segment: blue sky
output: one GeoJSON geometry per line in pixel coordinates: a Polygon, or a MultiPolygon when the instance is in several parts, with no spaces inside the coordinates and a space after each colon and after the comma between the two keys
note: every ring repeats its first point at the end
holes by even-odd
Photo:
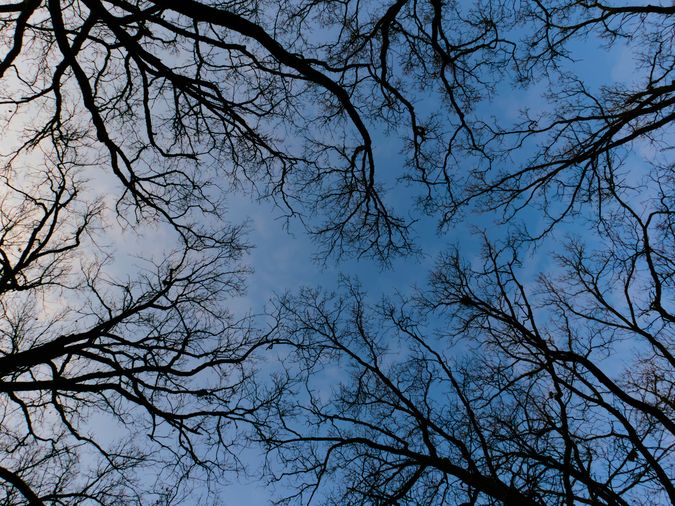
{"type": "MultiPolygon", "coordinates": [[[[389,268],[370,258],[356,258],[346,255],[339,259],[330,258],[325,262],[316,259],[320,249],[297,220],[292,220],[288,227],[282,211],[268,201],[255,201],[246,195],[236,194],[228,196],[229,219],[235,222],[245,220],[249,222],[249,241],[254,247],[248,258],[254,272],[249,278],[246,300],[242,304],[257,309],[273,294],[308,286],[320,285],[327,288],[335,287],[340,274],[358,277],[367,287],[369,294],[376,299],[397,290],[406,291],[414,284],[423,285],[438,254],[457,243],[474,251],[478,242],[471,232],[474,227],[486,230],[496,238],[505,234],[504,228],[497,225],[493,216],[470,213],[463,216],[463,221],[440,233],[437,228],[437,218],[424,216],[414,207],[419,188],[396,181],[390,174],[401,174],[405,162],[400,154],[401,148],[400,141],[395,135],[375,130],[375,150],[379,171],[378,176],[388,189],[387,202],[400,213],[418,218],[413,233],[422,255],[412,258],[397,258],[389,268]]],[[[617,46],[610,52],[600,49],[595,40],[576,42],[575,54],[583,55],[570,66],[587,82],[595,85],[625,82],[633,75],[632,55],[625,47],[617,46]]],[[[541,82],[522,90],[506,85],[492,101],[481,105],[479,113],[487,112],[507,121],[516,121],[520,110],[525,107],[536,108],[544,105],[542,94],[547,91],[547,83],[541,82]]],[[[535,210],[520,217],[533,226],[539,219],[535,210]]],[[[421,108],[438,108],[432,99],[419,97],[421,108]]],[[[578,224],[574,224],[568,231],[578,230],[578,224]]]]}
{"type": "MultiPolygon", "coordinates": [[[[341,258],[330,258],[323,263],[315,259],[320,250],[298,221],[291,221],[287,230],[282,211],[268,201],[254,201],[248,195],[235,193],[227,196],[228,213],[226,219],[233,223],[248,222],[248,242],[254,246],[245,260],[254,272],[248,277],[246,293],[226,302],[235,315],[262,314],[270,298],[288,291],[293,292],[304,286],[321,287],[327,290],[339,290],[338,282],[342,274],[358,279],[372,302],[396,293],[409,294],[416,287],[423,288],[439,254],[456,244],[460,246],[465,257],[476,258],[479,240],[471,231],[475,227],[486,230],[493,239],[504,237],[509,229],[497,225],[492,216],[466,213],[462,220],[443,232],[438,233],[436,217],[422,217],[414,205],[419,189],[398,182],[397,177],[403,173],[404,160],[401,154],[401,140],[393,133],[388,133],[376,124],[372,126],[379,182],[387,188],[386,201],[401,214],[420,217],[412,233],[420,252],[418,256],[393,259],[390,267],[368,257],[359,259],[347,255],[341,258]]],[[[135,232],[123,231],[116,227],[111,213],[103,238],[114,250],[114,260],[110,266],[110,272],[121,276],[132,275],[137,265],[143,267],[150,258],[160,258],[175,245],[171,229],[153,224],[145,225],[135,232]]],[[[629,83],[634,77],[633,56],[629,50],[619,44],[610,53],[599,48],[598,40],[575,41],[571,50],[579,59],[568,66],[586,82],[596,87],[614,82],[629,83]]],[[[508,122],[517,121],[519,111],[526,106],[535,109],[546,106],[542,97],[549,85],[543,80],[525,89],[517,89],[506,83],[494,99],[478,107],[477,114],[493,115],[508,122]]],[[[251,449],[243,458],[251,467],[252,477],[228,477],[231,484],[224,486],[223,504],[263,505],[269,502],[273,490],[254,475],[259,470],[260,454],[251,449]]],[[[561,226],[554,235],[534,252],[524,266],[530,281],[540,272],[552,268],[551,253],[566,234],[573,233],[591,239],[590,232],[578,223],[561,226]]],[[[91,192],[109,200],[109,205],[114,206],[114,196],[118,194],[118,183],[112,175],[96,166],[88,170],[91,192]]],[[[436,111],[439,107],[435,97],[419,95],[417,99],[421,111],[436,111]]],[[[540,217],[531,209],[520,216],[523,221],[535,227],[540,217]]],[[[114,426],[108,429],[99,418],[94,422],[98,429],[114,431],[114,426]]],[[[265,317],[260,315],[259,323],[264,329],[265,317]]]]}
{"type": "MultiPolygon", "coordinates": [[[[249,277],[247,294],[234,303],[241,309],[260,313],[272,295],[296,290],[304,286],[320,286],[330,291],[337,289],[340,275],[358,278],[372,302],[395,293],[410,294],[414,287],[423,288],[439,254],[458,243],[466,257],[476,256],[479,240],[471,231],[475,227],[486,230],[492,238],[503,238],[508,229],[496,225],[493,216],[466,214],[462,222],[439,234],[435,218],[423,217],[413,231],[422,254],[418,257],[395,259],[389,268],[369,258],[357,259],[347,256],[322,263],[316,260],[317,246],[297,222],[291,222],[288,230],[284,229],[283,213],[269,202],[256,202],[243,195],[233,195],[228,200],[231,220],[246,219],[250,221],[249,240],[255,246],[247,259],[255,272],[249,277]]],[[[573,52],[579,58],[569,67],[592,86],[630,81],[633,77],[633,56],[625,46],[618,45],[609,52],[599,47],[598,41],[582,40],[574,43],[573,52]]],[[[516,121],[520,110],[525,107],[535,109],[546,106],[542,96],[547,91],[547,83],[542,81],[526,89],[504,86],[492,101],[481,106],[478,112],[492,114],[505,121],[516,121]]],[[[577,222],[563,226],[528,258],[523,272],[532,282],[537,274],[552,269],[551,252],[558,248],[560,240],[569,234],[590,238],[594,231],[586,229],[577,222]]],[[[226,504],[262,505],[270,502],[270,489],[254,477],[249,479],[242,476],[226,487],[226,504]]],[[[400,140],[394,136],[375,130],[377,164],[380,168],[395,169],[379,175],[399,173],[404,161],[400,154],[400,140]]],[[[384,181],[390,189],[388,202],[404,213],[416,213],[414,206],[417,188],[400,184],[392,177],[384,181]]],[[[529,225],[535,225],[539,219],[536,211],[529,210],[519,217],[529,225]]],[[[422,108],[435,109],[437,105],[431,97],[418,97],[422,108]]],[[[255,466],[259,455],[252,451],[245,459],[255,466]]]]}

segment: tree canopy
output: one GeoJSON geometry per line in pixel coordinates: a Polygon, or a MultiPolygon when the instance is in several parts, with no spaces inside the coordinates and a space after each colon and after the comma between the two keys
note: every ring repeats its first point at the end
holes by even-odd
{"type": "Polygon", "coordinates": [[[171,504],[208,498],[220,476],[241,468],[239,448],[248,445],[267,450],[266,477],[280,483],[282,502],[350,504],[675,504],[673,481],[675,228],[673,223],[674,7],[668,3],[538,2],[411,0],[372,1],[332,0],[27,0],[0,5],[0,123],[2,127],[0,217],[0,501],[6,504],[171,504]],[[461,241],[449,246],[431,274],[419,272],[421,288],[374,303],[359,282],[346,278],[333,292],[312,287],[271,297],[265,315],[238,314],[230,299],[245,290],[247,244],[244,218],[227,211],[227,196],[239,192],[273,201],[289,223],[300,223],[315,242],[317,254],[347,269],[355,256],[386,270],[396,258],[412,264],[424,253],[417,238],[430,217],[438,227],[438,241],[451,241],[454,231],[479,227],[480,253],[461,241]],[[602,55],[624,54],[627,73],[619,78],[583,67],[584,53],[601,46],[589,64],[602,68],[602,55]],[[334,384],[326,386],[326,371],[338,369],[334,384]]]}

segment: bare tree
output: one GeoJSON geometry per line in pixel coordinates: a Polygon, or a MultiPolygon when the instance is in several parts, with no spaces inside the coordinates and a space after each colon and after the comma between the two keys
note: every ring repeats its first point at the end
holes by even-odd
{"type": "Polygon", "coordinates": [[[498,208],[537,192],[566,191],[572,204],[581,190],[604,174],[592,168],[609,149],[620,147],[642,134],[656,135],[672,118],[670,7],[614,8],[600,4],[564,4],[549,10],[537,5],[520,10],[498,3],[472,8],[435,2],[396,2],[391,5],[311,1],[262,7],[255,2],[212,3],[188,2],[30,2],[3,6],[3,32],[10,42],[0,70],[8,91],[2,102],[20,110],[43,109],[26,143],[39,143],[54,130],[75,129],[103,150],[111,169],[125,187],[127,200],[173,220],[203,196],[193,190],[210,164],[237,181],[251,181],[262,195],[272,195],[292,213],[301,213],[332,251],[353,245],[380,258],[412,248],[406,233],[407,225],[385,205],[377,178],[372,129],[385,125],[399,131],[409,148],[411,177],[428,187],[425,203],[450,218],[461,205],[482,195],[503,195],[493,203],[498,208]],[[612,41],[624,37],[646,44],[645,81],[638,90],[608,88],[598,98],[576,81],[556,95],[561,105],[551,118],[530,118],[516,131],[491,128],[471,111],[509,77],[518,82],[531,80],[541,71],[553,72],[561,58],[569,55],[566,43],[593,32],[612,41]],[[518,171],[493,170],[495,138],[516,137],[516,147],[532,135],[542,139],[542,152],[518,171]],[[415,105],[418,87],[448,106],[448,114],[424,114],[415,105]],[[532,38],[526,45],[516,43],[521,21],[532,38]],[[337,36],[314,40],[317,28],[337,36]],[[466,156],[476,156],[468,179],[466,156]],[[319,210],[324,223],[309,219],[319,210]]]}
{"type": "Polygon", "coordinates": [[[531,202],[541,206],[549,221],[538,236],[590,199],[601,207],[609,191],[625,187],[620,166],[624,151],[640,140],[665,144],[673,113],[672,6],[611,5],[595,2],[524,3],[484,2],[478,5],[432,1],[363,2],[316,0],[289,2],[82,1],[78,2],[28,2],[2,6],[3,32],[9,44],[0,68],[6,91],[2,103],[22,111],[39,111],[23,147],[49,140],[51,132],[73,131],[101,155],[125,188],[124,202],[177,223],[184,212],[209,200],[200,187],[214,175],[250,185],[262,196],[272,196],[291,214],[303,219],[331,253],[350,249],[384,259],[415,248],[407,231],[412,220],[403,220],[385,200],[383,189],[401,175],[422,185],[414,194],[445,224],[470,203],[508,218],[531,202]],[[592,86],[575,76],[564,62],[575,61],[573,45],[586,37],[612,47],[625,41],[639,59],[635,83],[592,86]],[[494,124],[476,111],[478,107],[510,84],[521,85],[548,79],[552,87],[550,106],[542,112],[526,112],[520,125],[494,124]],[[407,172],[380,166],[373,150],[373,135],[384,127],[400,137],[409,162],[407,172]],[[419,93],[443,106],[429,112],[419,93]]]}
{"type": "Polygon", "coordinates": [[[0,254],[1,420],[0,500],[4,504],[67,504],[82,503],[121,504],[157,501],[162,504],[182,501],[192,478],[209,481],[225,467],[232,468],[237,462],[229,453],[231,433],[228,427],[254,407],[243,394],[248,375],[245,359],[266,340],[255,336],[246,320],[238,321],[228,312],[225,301],[240,290],[246,269],[239,264],[244,248],[239,227],[222,228],[218,235],[201,235],[195,225],[191,240],[130,277],[115,277],[103,250],[92,239],[102,241],[103,209],[100,203],[92,204],[73,164],[54,155],[53,165],[34,170],[24,166],[23,174],[5,174],[1,216],[0,254]]]}
{"type": "MultiPolygon", "coordinates": [[[[339,296],[309,290],[279,300],[275,317],[283,338],[292,341],[295,364],[278,380],[287,394],[264,415],[258,412],[257,436],[271,451],[270,473],[293,484],[287,501],[350,504],[663,504],[675,502],[673,484],[673,271],[673,188],[670,129],[673,117],[672,6],[613,6],[600,3],[560,2],[548,6],[535,2],[518,11],[515,5],[489,2],[473,10],[434,2],[419,20],[417,38],[397,24],[397,36],[411,43],[402,54],[412,60],[402,67],[426,83],[443,84],[438,93],[457,106],[450,120],[422,120],[412,106],[411,179],[429,188],[422,202],[447,225],[466,207],[477,207],[517,230],[509,240],[484,240],[483,266],[472,264],[470,251],[456,250],[440,262],[428,289],[417,298],[367,307],[362,290],[350,283],[339,296]],[[508,76],[526,83],[546,79],[551,89],[543,112],[525,112],[523,124],[514,127],[480,118],[470,107],[508,76]],[[613,46],[620,40],[628,43],[638,58],[634,82],[598,86],[573,74],[574,44],[585,37],[613,46]],[[522,243],[553,250],[555,261],[534,280],[520,264],[532,258],[522,243]],[[467,34],[466,26],[481,27],[493,38],[476,37],[475,67],[455,57],[470,47],[452,39],[467,34]],[[565,247],[547,245],[544,239],[565,223],[590,231],[563,240],[565,247]],[[532,230],[516,220],[521,213],[538,218],[542,227],[532,230]]],[[[423,9],[427,4],[400,2],[377,27],[411,9],[423,9]]],[[[393,88],[401,94],[406,82],[393,88]]]]}
{"type": "Polygon", "coordinates": [[[486,240],[481,267],[465,263],[457,250],[443,259],[432,276],[430,288],[413,301],[386,302],[369,308],[359,287],[349,283],[340,297],[309,290],[278,302],[276,316],[281,335],[294,344],[286,374],[278,380],[285,394],[258,415],[257,436],[271,451],[270,473],[291,483],[288,501],[302,503],[353,504],[613,504],[667,504],[675,501],[673,482],[675,361],[672,311],[673,277],[673,259],[667,253],[673,242],[672,213],[663,194],[655,207],[642,218],[625,204],[622,223],[609,245],[592,252],[578,240],[557,256],[558,269],[541,275],[536,282],[524,276],[514,244],[497,247],[486,240]]]}
{"type": "Polygon", "coordinates": [[[343,477],[336,497],[355,502],[504,502],[508,503],[637,502],[648,490],[674,500],[667,459],[672,439],[672,307],[672,164],[659,153],[669,145],[673,110],[673,6],[561,1],[553,4],[497,2],[301,0],[292,2],[165,0],[26,0],[0,6],[0,103],[3,129],[0,287],[3,408],[1,478],[5,503],[138,502],[145,491],[133,478],[145,472],[157,477],[146,488],[158,502],[181,502],[190,477],[205,478],[230,464],[227,423],[245,420],[299,472],[328,473],[336,457],[343,477]],[[422,208],[450,227],[463,210],[483,210],[513,226],[522,212],[538,208],[543,225],[518,237],[536,242],[580,215],[607,240],[592,254],[578,241],[558,260],[568,276],[549,273],[534,294],[518,281],[516,243],[498,251],[486,244],[486,268],[475,273],[454,254],[440,266],[424,304],[448,313],[453,335],[471,339],[477,348],[463,363],[448,361],[449,340],[435,348],[427,330],[390,308],[384,311],[395,334],[407,343],[398,365],[383,354],[391,337],[368,329],[359,291],[350,292],[354,316],[347,319],[309,294],[280,304],[276,337],[259,337],[228,313],[224,300],[242,286],[242,231],[222,220],[223,187],[242,187],[275,200],[290,217],[300,219],[323,245],[323,253],[370,255],[382,262],[417,249],[409,231],[414,221],[387,202],[386,187],[406,178],[422,208]],[[106,262],[105,231],[114,222],[128,227],[167,226],[173,230],[176,249],[145,269],[117,278],[106,262]],[[595,85],[572,73],[576,47],[584,38],[632,48],[639,59],[634,83],[595,85]],[[290,339],[304,367],[270,391],[249,389],[247,360],[261,345],[290,339]],[[525,111],[517,126],[484,116],[481,109],[506,86],[543,82],[552,88],[543,111],[525,111]],[[311,384],[324,357],[343,357],[352,363],[357,378],[330,406],[313,399],[311,384]],[[134,446],[114,447],[90,427],[97,413],[111,415],[130,428],[134,446]],[[373,140],[384,131],[400,137],[406,168],[383,167],[373,140]],[[107,216],[99,196],[83,182],[92,172],[113,200],[114,216],[107,216]],[[634,181],[632,165],[635,146],[646,152],[648,182],[634,181]],[[632,355],[634,365],[624,373],[605,370],[607,357],[632,355]],[[287,417],[298,414],[318,424],[315,436],[291,427],[287,417]],[[296,379],[310,386],[309,397],[287,398],[296,379]],[[639,203],[633,188],[640,187],[648,204],[639,203]],[[623,342],[640,343],[616,356],[623,342]]]}

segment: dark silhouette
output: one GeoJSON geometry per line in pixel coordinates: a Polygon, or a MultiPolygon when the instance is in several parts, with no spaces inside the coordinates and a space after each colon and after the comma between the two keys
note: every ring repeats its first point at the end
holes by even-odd
{"type": "Polygon", "coordinates": [[[622,225],[609,249],[589,251],[574,241],[555,259],[558,269],[526,284],[518,273],[523,270],[513,245],[497,247],[485,241],[483,266],[471,268],[456,251],[441,260],[431,279],[430,288],[412,300],[386,301],[376,307],[368,306],[360,288],[349,282],[339,298],[308,289],[277,304],[277,324],[283,338],[294,342],[293,361],[286,357],[287,372],[279,381],[280,400],[259,412],[258,437],[271,451],[270,469],[291,482],[292,497],[302,503],[327,496],[341,504],[667,504],[675,500],[672,478],[673,393],[672,312],[664,307],[657,294],[672,290],[673,263],[659,243],[672,215],[656,207],[643,222],[626,207],[622,225]],[[327,370],[335,379],[326,384],[327,370]]]}
{"type": "Polygon", "coordinates": [[[270,452],[270,474],[291,479],[293,498],[349,504],[631,504],[675,501],[672,478],[673,412],[673,211],[672,122],[675,110],[673,5],[612,5],[596,2],[499,2],[301,0],[294,2],[163,0],[28,0],[0,5],[0,102],[3,133],[0,214],[0,369],[1,373],[0,500],[6,504],[181,503],[194,485],[206,494],[212,479],[238,463],[235,448],[245,425],[270,452]],[[221,199],[226,186],[271,199],[315,236],[323,257],[351,254],[382,262],[418,251],[412,231],[421,212],[431,214],[444,229],[477,210],[509,227],[509,239],[484,238],[484,267],[477,268],[460,248],[440,261],[428,288],[412,299],[368,307],[359,288],[349,281],[341,298],[308,291],[276,301],[272,331],[255,331],[250,317],[238,322],[227,310],[227,296],[240,292],[244,277],[242,228],[226,223],[221,199]],[[116,277],[104,232],[111,223],[141,232],[147,226],[171,229],[173,250],[160,259],[116,277]],[[599,84],[573,71],[583,40],[632,51],[634,82],[599,84]],[[483,107],[507,87],[540,84],[549,88],[548,100],[513,124],[483,107]],[[537,282],[521,272],[519,262],[569,223],[581,224],[594,234],[568,240],[537,282]],[[274,344],[284,344],[286,373],[270,383],[252,376],[251,358],[274,344]],[[383,166],[374,140],[384,133],[399,137],[405,168],[383,166]],[[405,180],[419,204],[410,215],[390,204],[385,188],[405,180]],[[97,416],[128,426],[128,443],[116,447],[95,427],[97,416]],[[320,372],[337,363],[353,377],[331,391],[320,372]],[[98,182],[114,203],[110,211],[96,194],[98,182]]]}

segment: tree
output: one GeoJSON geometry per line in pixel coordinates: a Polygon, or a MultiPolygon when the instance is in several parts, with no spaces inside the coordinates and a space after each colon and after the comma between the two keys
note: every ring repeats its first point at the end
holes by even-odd
{"type": "MultiPolygon", "coordinates": [[[[364,349],[356,350],[337,333],[311,334],[325,307],[307,315],[294,303],[311,307],[313,298],[280,304],[278,328],[269,336],[228,315],[225,296],[242,288],[242,232],[223,218],[225,190],[242,187],[275,200],[291,219],[299,219],[321,244],[323,254],[372,256],[381,262],[416,251],[413,214],[408,220],[384,190],[402,176],[421,206],[447,228],[472,209],[482,209],[509,226],[538,206],[542,227],[522,229],[505,254],[487,245],[488,268],[476,275],[454,255],[439,267],[427,305],[453,308],[448,322],[506,361],[458,369],[433,351],[426,329],[418,333],[399,315],[394,328],[417,344],[401,368],[381,372],[394,388],[377,384],[375,408],[391,395],[411,405],[391,437],[404,446],[412,428],[451,422],[422,409],[424,397],[397,394],[399,378],[416,388],[436,380],[425,372],[430,363],[458,385],[450,401],[461,405],[466,417],[451,428],[465,427],[453,440],[423,442],[427,451],[460,451],[463,468],[448,474],[431,465],[407,464],[387,476],[391,447],[337,446],[357,451],[347,461],[363,465],[373,479],[344,481],[346,489],[372,502],[436,497],[434,480],[460,479],[470,501],[564,501],[618,501],[621,496],[653,489],[674,498],[666,482],[668,394],[672,384],[672,310],[667,306],[672,287],[672,178],[670,162],[648,154],[651,165],[644,185],[634,177],[632,146],[653,153],[668,145],[673,113],[672,6],[560,1],[548,6],[489,1],[474,5],[436,1],[361,2],[321,0],[287,2],[167,0],[28,0],[1,6],[0,104],[3,108],[3,223],[0,262],[0,300],[2,307],[3,455],[1,475],[5,502],[135,502],[141,498],[133,477],[151,468],[158,481],[149,486],[157,501],[180,502],[190,477],[208,478],[230,464],[227,423],[251,422],[265,441],[281,449],[313,440],[300,432],[288,442],[284,423],[291,384],[313,378],[312,362],[270,391],[249,381],[249,360],[262,346],[291,340],[303,359],[338,350],[370,375],[378,341],[354,318],[364,349]],[[548,309],[536,312],[528,290],[518,288],[515,265],[522,243],[540,243],[557,229],[577,219],[589,220],[607,239],[590,258],[580,242],[559,260],[570,275],[541,281],[548,309]],[[637,82],[599,87],[576,76],[568,64],[584,36],[640,49],[637,82]],[[117,225],[139,233],[158,227],[172,234],[172,247],[157,253],[151,268],[130,268],[121,276],[105,243],[117,225]],[[527,112],[518,126],[484,116],[481,108],[510,81],[525,86],[542,81],[552,83],[551,102],[540,112],[527,112]],[[638,377],[609,375],[587,367],[623,333],[646,342],[640,372],[652,385],[646,391],[638,377]],[[112,414],[129,425],[141,448],[115,449],[86,426],[95,413],[112,414]],[[485,452],[471,445],[486,430],[472,422],[473,413],[517,426],[534,421],[549,446],[525,433],[491,431],[485,452]],[[550,331],[555,344],[566,335],[569,343],[550,345],[533,325],[555,313],[604,335],[601,345],[575,328],[550,331]],[[553,384],[557,413],[601,419],[594,429],[573,424],[559,427],[528,392],[548,392],[553,384]],[[375,142],[382,131],[401,137],[407,169],[382,166],[375,142]],[[513,420],[503,421],[490,405],[476,406],[475,390],[498,388],[507,385],[496,400],[525,403],[513,420]],[[625,285],[624,300],[617,304],[602,288],[614,276],[625,285]],[[611,447],[602,457],[581,455],[595,438],[611,447]],[[87,177],[101,185],[111,204],[84,183],[87,177]],[[521,368],[528,372],[512,385],[506,378],[521,368]],[[636,202],[635,187],[642,189],[648,204],[636,202]],[[613,468],[596,475],[601,458],[613,468]],[[646,296],[631,291],[645,283],[646,296]],[[506,352],[524,346],[514,358],[506,352]]],[[[385,419],[359,402],[357,425],[385,419]]],[[[308,405],[321,432],[334,421],[308,405]]],[[[363,307],[358,291],[351,291],[356,309],[363,307]]]]}
{"type": "Polygon", "coordinates": [[[269,340],[252,330],[248,319],[238,320],[227,308],[228,297],[241,291],[247,268],[240,262],[247,247],[240,225],[230,225],[220,216],[220,195],[195,178],[201,168],[189,165],[188,158],[165,152],[150,140],[145,145],[134,136],[139,95],[155,93],[144,77],[127,66],[129,54],[120,56],[114,38],[92,13],[83,13],[84,4],[61,5],[57,2],[25,2],[1,7],[4,49],[0,71],[3,93],[3,151],[0,250],[0,359],[2,402],[0,500],[3,504],[148,503],[181,503],[198,480],[197,497],[207,494],[208,484],[224,470],[237,466],[230,427],[255,407],[246,393],[251,368],[247,357],[269,340]],[[111,248],[111,242],[131,239],[146,247],[141,265],[132,266],[118,257],[134,252],[111,248]],[[143,240],[143,235],[159,228],[168,236],[159,247],[143,240]],[[132,83],[111,82],[111,74],[127,68],[132,83]],[[106,170],[116,176],[122,191],[105,177],[106,170]],[[85,181],[93,174],[95,185],[85,181]],[[160,151],[147,155],[152,146],[160,151]]]}
{"type": "MultiPolygon", "coordinates": [[[[278,381],[287,395],[258,415],[257,438],[271,450],[270,473],[291,483],[288,502],[346,504],[666,504],[675,502],[672,480],[673,423],[673,307],[673,192],[672,163],[658,151],[672,149],[669,131],[673,117],[672,54],[672,6],[611,6],[598,3],[561,2],[548,7],[538,3],[521,11],[528,43],[515,45],[495,35],[491,49],[512,45],[506,59],[516,65],[516,78],[529,81],[540,71],[551,79],[551,108],[537,116],[527,112],[522,124],[514,128],[469,118],[466,100],[450,121],[418,129],[411,147],[415,178],[430,190],[422,202],[449,227],[458,213],[474,203],[513,228],[506,238],[484,236],[483,265],[472,263],[471,252],[457,248],[440,261],[427,288],[416,297],[368,306],[362,289],[349,282],[339,296],[310,289],[277,301],[275,314],[280,336],[294,343],[294,363],[278,381]],[[638,84],[606,86],[597,93],[563,64],[576,37],[595,35],[611,45],[622,39],[640,46],[638,84]],[[555,247],[555,261],[534,280],[521,263],[531,260],[530,245],[547,252],[546,238],[570,223],[587,230],[555,247]],[[542,226],[532,231],[526,219],[535,207],[542,226]],[[468,157],[476,164],[462,185],[461,171],[468,157]],[[450,127],[452,142],[429,149],[450,127]],[[641,173],[637,165],[646,162],[650,170],[641,173]],[[515,220],[525,213],[525,225],[515,220]]],[[[445,86],[442,91],[453,105],[466,88],[448,77],[458,74],[481,85],[480,72],[464,73],[453,56],[465,47],[444,37],[442,27],[463,19],[439,4],[430,22],[430,39],[414,38],[417,47],[427,42],[428,56],[410,70],[445,86]],[[424,74],[426,62],[440,62],[440,69],[424,74]],[[452,49],[444,59],[440,39],[452,49]]],[[[513,27],[498,4],[491,3],[480,7],[486,32],[500,34],[513,27]]],[[[486,79],[500,77],[498,64],[481,53],[478,65],[490,65],[486,79]]]]}
{"type": "Polygon", "coordinates": [[[407,231],[410,224],[385,202],[382,186],[393,178],[380,170],[373,149],[373,131],[384,126],[402,137],[410,171],[394,173],[423,184],[422,203],[446,222],[472,201],[509,214],[536,198],[555,223],[589,198],[602,201],[608,180],[620,185],[621,175],[603,159],[640,138],[660,139],[672,118],[671,6],[612,6],[599,3],[560,2],[549,6],[492,2],[474,6],[428,2],[361,3],[308,0],[290,3],[224,2],[213,3],[164,1],[130,2],[91,0],[70,3],[34,2],[3,5],[3,31],[10,42],[0,70],[8,91],[3,103],[23,111],[43,108],[25,145],[48,140],[50,132],[72,129],[97,146],[126,191],[125,201],[174,221],[187,209],[210,197],[195,190],[208,178],[209,167],[237,182],[250,182],[261,195],[274,196],[292,216],[302,217],[331,253],[351,249],[383,259],[414,248],[407,231]],[[610,45],[624,39],[644,51],[639,55],[642,83],[604,87],[599,93],[572,76],[562,63],[573,54],[569,46],[576,40],[595,35],[610,45]],[[475,110],[508,80],[526,84],[544,77],[554,80],[557,107],[514,128],[491,124],[475,110]],[[539,145],[529,162],[516,152],[517,169],[505,169],[505,158],[529,144],[539,145]],[[448,111],[428,113],[419,103],[419,88],[448,111]],[[551,199],[567,203],[553,210],[551,199]]]}
{"type": "Polygon", "coordinates": [[[290,499],[309,504],[314,498],[332,504],[667,504],[675,500],[672,478],[674,392],[672,313],[658,302],[656,293],[672,292],[672,260],[660,246],[672,241],[672,214],[657,206],[644,221],[626,206],[626,225],[610,250],[588,252],[582,244],[573,242],[556,258],[561,271],[541,275],[536,284],[524,282],[515,246],[495,247],[486,240],[481,268],[465,264],[457,250],[442,260],[431,278],[430,289],[412,301],[386,302],[370,308],[360,287],[349,284],[341,298],[308,289],[277,304],[277,321],[282,337],[294,343],[294,364],[279,381],[285,394],[258,415],[258,437],[273,454],[269,469],[279,478],[292,479],[290,499]],[[333,377],[333,386],[325,385],[326,374],[333,377]],[[661,242],[660,231],[666,231],[669,240],[661,242]]]}
{"type": "Polygon", "coordinates": [[[229,425],[253,407],[241,394],[248,375],[245,358],[266,340],[249,331],[246,321],[236,321],[221,300],[240,290],[244,269],[238,264],[245,245],[240,242],[240,228],[232,227],[200,240],[194,238],[155,264],[137,271],[135,278],[116,279],[107,258],[91,249],[105,210],[80,196],[86,192],[71,162],[56,158],[48,165],[34,170],[24,166],[22,175],[4,175],[5,188],[0,213],[2,222],[0,299],[2,347],[0,366],[2,373],[2,452],[0,496],[3,504],[145,503],[156,499],[162,503],[181,501],[190,478],[211,479],[214,471],[234,465],[228,455],[229,425]]]}

